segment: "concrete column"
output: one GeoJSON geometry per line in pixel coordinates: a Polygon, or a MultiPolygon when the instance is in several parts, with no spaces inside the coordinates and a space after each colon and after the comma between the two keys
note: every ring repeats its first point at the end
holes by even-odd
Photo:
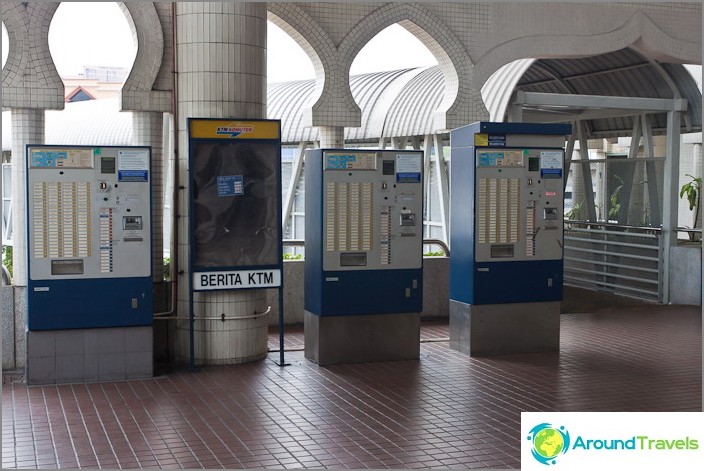
{"type": "Polygon", "coordinates": [[[12,190],[13,260],[14,309],[14,326],[15,368],[24,368],[26,364],[26,337],[25,333],[27,309],[26,302],[26,292],[28,280],[26,268],[27,264],[26,201],[26,144],[43,144],[45,139],[45,109],[11,109],[12,135],[12,176],[13,186],[12,190]]]}
{"type": "Polygon", "coordinates": [[[12,190],[13,262],[13,284],[16,286],[27,287],[27,273],[26,269],[27,261],[26,206],[26,144],[43,144],[44,140],[45,113],[44,109],[11,109],[12,135],[12,176],[13,186],[12,190]]]}
{"type": "MultiPolygon", "coordinates": [[[[178,252],[180,272],[178,276],[179,289],[178,316],[189,316],[189,231],[188,198],[189,185],[187,118],[230,118],[257,119],[266,117],[266,53],[267,3],[244,2],[176,2],[177,97],[179,188],[179,243],[178,252]]],[[[202,319],[195,322],[195,358],[197,364],[236,363],[264,358],[267,353],[267,335],[266,316],[255,319],[231,320],[224,322],[202,319]]],[[[196,293],[194,297],[195,318],[225,315],[229,317],[243,317],[266,311],[266,290],[244,290],[238,291],[196,293]]],[[[178,321],[177,357],[187,359],[189,355],[188,321],[178,321]]]]}
{"type": "Polygon", "coordinates": [[[666,304],[670,302],[670,249],[677,245],[677,234],[674,229],[678,226],[678,209],[680,150],[681,144],[680,123],[681,117],[679,111],[669,111],[667,115],[667,135],[663,190],[663,213],[661,246],[662,250],[662,263],[661,267],[662,279],[662,302],[666,304]]]}
{"type": "Polygon", "coordinates": [[[158,283],[163,282],[163,227],[164,205],[164,171],[163,148],[163,112],[133,112],[133,145],[151,146],[151,174],[152,196],[152,264],[153,282],[158,283]]]}
{"type": "Polygon", "coordinates": [[[320,134],[320,148],[344,148],[344,127],[332,126],[319,126],[320,134]]]}

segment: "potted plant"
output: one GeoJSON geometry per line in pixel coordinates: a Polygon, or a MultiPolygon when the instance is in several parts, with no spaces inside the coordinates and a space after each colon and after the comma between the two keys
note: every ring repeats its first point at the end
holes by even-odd
{"type": "MultiPolygon", "coordinates": [[[[693,227],[696,228],[698,224],[699,210],[701,202],[701,196],[702,178],[693,176],[689,174],[686,174],[691,180],[683,185],[680,190],[680,198],[684,198],[686,196],[689,206],[690,211],[694,211],[694,220],[693,227]]],[[[690,232],[689,234],[690,240],[695,241],[701,240],[701,233],[690,232]]]]}

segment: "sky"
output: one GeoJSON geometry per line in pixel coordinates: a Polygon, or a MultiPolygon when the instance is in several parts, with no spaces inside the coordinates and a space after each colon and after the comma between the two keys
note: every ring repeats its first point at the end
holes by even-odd
{"type": "MultiPolygon", "coordinates": [[[[128,23],[115,2],[63,2],[57,10],[49,30],[49,47],[60,75],[75,75],[82,72],[83,66],[98,65],[132,68],[136,53],[128,23]]],[[[355,74],[412,67],[435,65],[437,61],[428,50],[417,38],[398,25],[393,25],[378,34],[360,52],[352,66],[351,73],[355,74]]],[[[268,81],[273,82],[314,78],[314,70],[310,59],[288,34],[269,21],[267,48],[267,69],[268,81]]],[[[7,33],[3,24],[2,51],[2,62],[4,67],[8,51],[7,33]]]]}

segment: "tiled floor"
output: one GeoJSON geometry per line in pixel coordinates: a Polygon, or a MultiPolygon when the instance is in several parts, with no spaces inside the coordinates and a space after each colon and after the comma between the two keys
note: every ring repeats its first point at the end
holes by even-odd
{"type": "MultiPolygon", "coordinates": [[[[100,468],[162,467],[167,468],[453,468],[519,468],[520,411],[700,411],[702,403],[701,309],[697,307],[652,306],[611,309],[592,314],[563,314],[560,353],[526,354],[473,359],[450,349],[446,341],[423,342],[420,361],[357,364],[321,368],[305,360],[301,351],[285,353],[292,365],[281,369],[273,361],[277,353],[258,363],[205,368],[195,373],[179,371],[140,381],[36,387],[14,384],[3,386],[2,468],[100,468]]],[[[436,322],[423,324],[423,339],[447,337],[447,326],[436,322]]],[[[301,342],[300,333],[290,332],[286,341],[290,348],[301,342]]],[[[271,348],[279,347],[275,336],[271,348]]]]}

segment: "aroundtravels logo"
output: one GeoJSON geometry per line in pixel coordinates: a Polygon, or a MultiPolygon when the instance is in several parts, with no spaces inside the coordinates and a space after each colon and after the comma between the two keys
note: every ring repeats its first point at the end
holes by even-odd
{"type": "Polygon", "coordinates": [[[250,133],[254,130],[253,126],[243,126],[238,123],[232,126],[226,126],[218,127],[216,131],[216,135],[223,135],[228,136],[233,138],[237,137],[242,134],[250,133]]]}
{"type": "Polygon", "coordinates": [[[569,450],[570,444],[570,437],[569,433],[563,425],[557,428],[548,423],[541,423],[531,429],[527,438],[532,442],[532,456],[539,462],[546,465],[556,464],[556,459],[559,455],[564,454],[569,450]]]}
{"type": "Polygon", "coordinates": [[[639,434],[622,436],[618,438],[604,437],[594,438],[577,435],[573,441],[569,433],[564,426],[556,427],[549,423],[544,422],[537,425],[531,429],[527,438],[531,443],[531,453],[534,459],[543,465],[555,465],[559,456],[564,454],[571,450],[575,452],[582,451],[624,451],[628,452],[645,451],[659,452],[668,451],[684,451],[689,453],[700,449],[699,439],[687,435],[673,438],[654,437],[639,434]]]}

